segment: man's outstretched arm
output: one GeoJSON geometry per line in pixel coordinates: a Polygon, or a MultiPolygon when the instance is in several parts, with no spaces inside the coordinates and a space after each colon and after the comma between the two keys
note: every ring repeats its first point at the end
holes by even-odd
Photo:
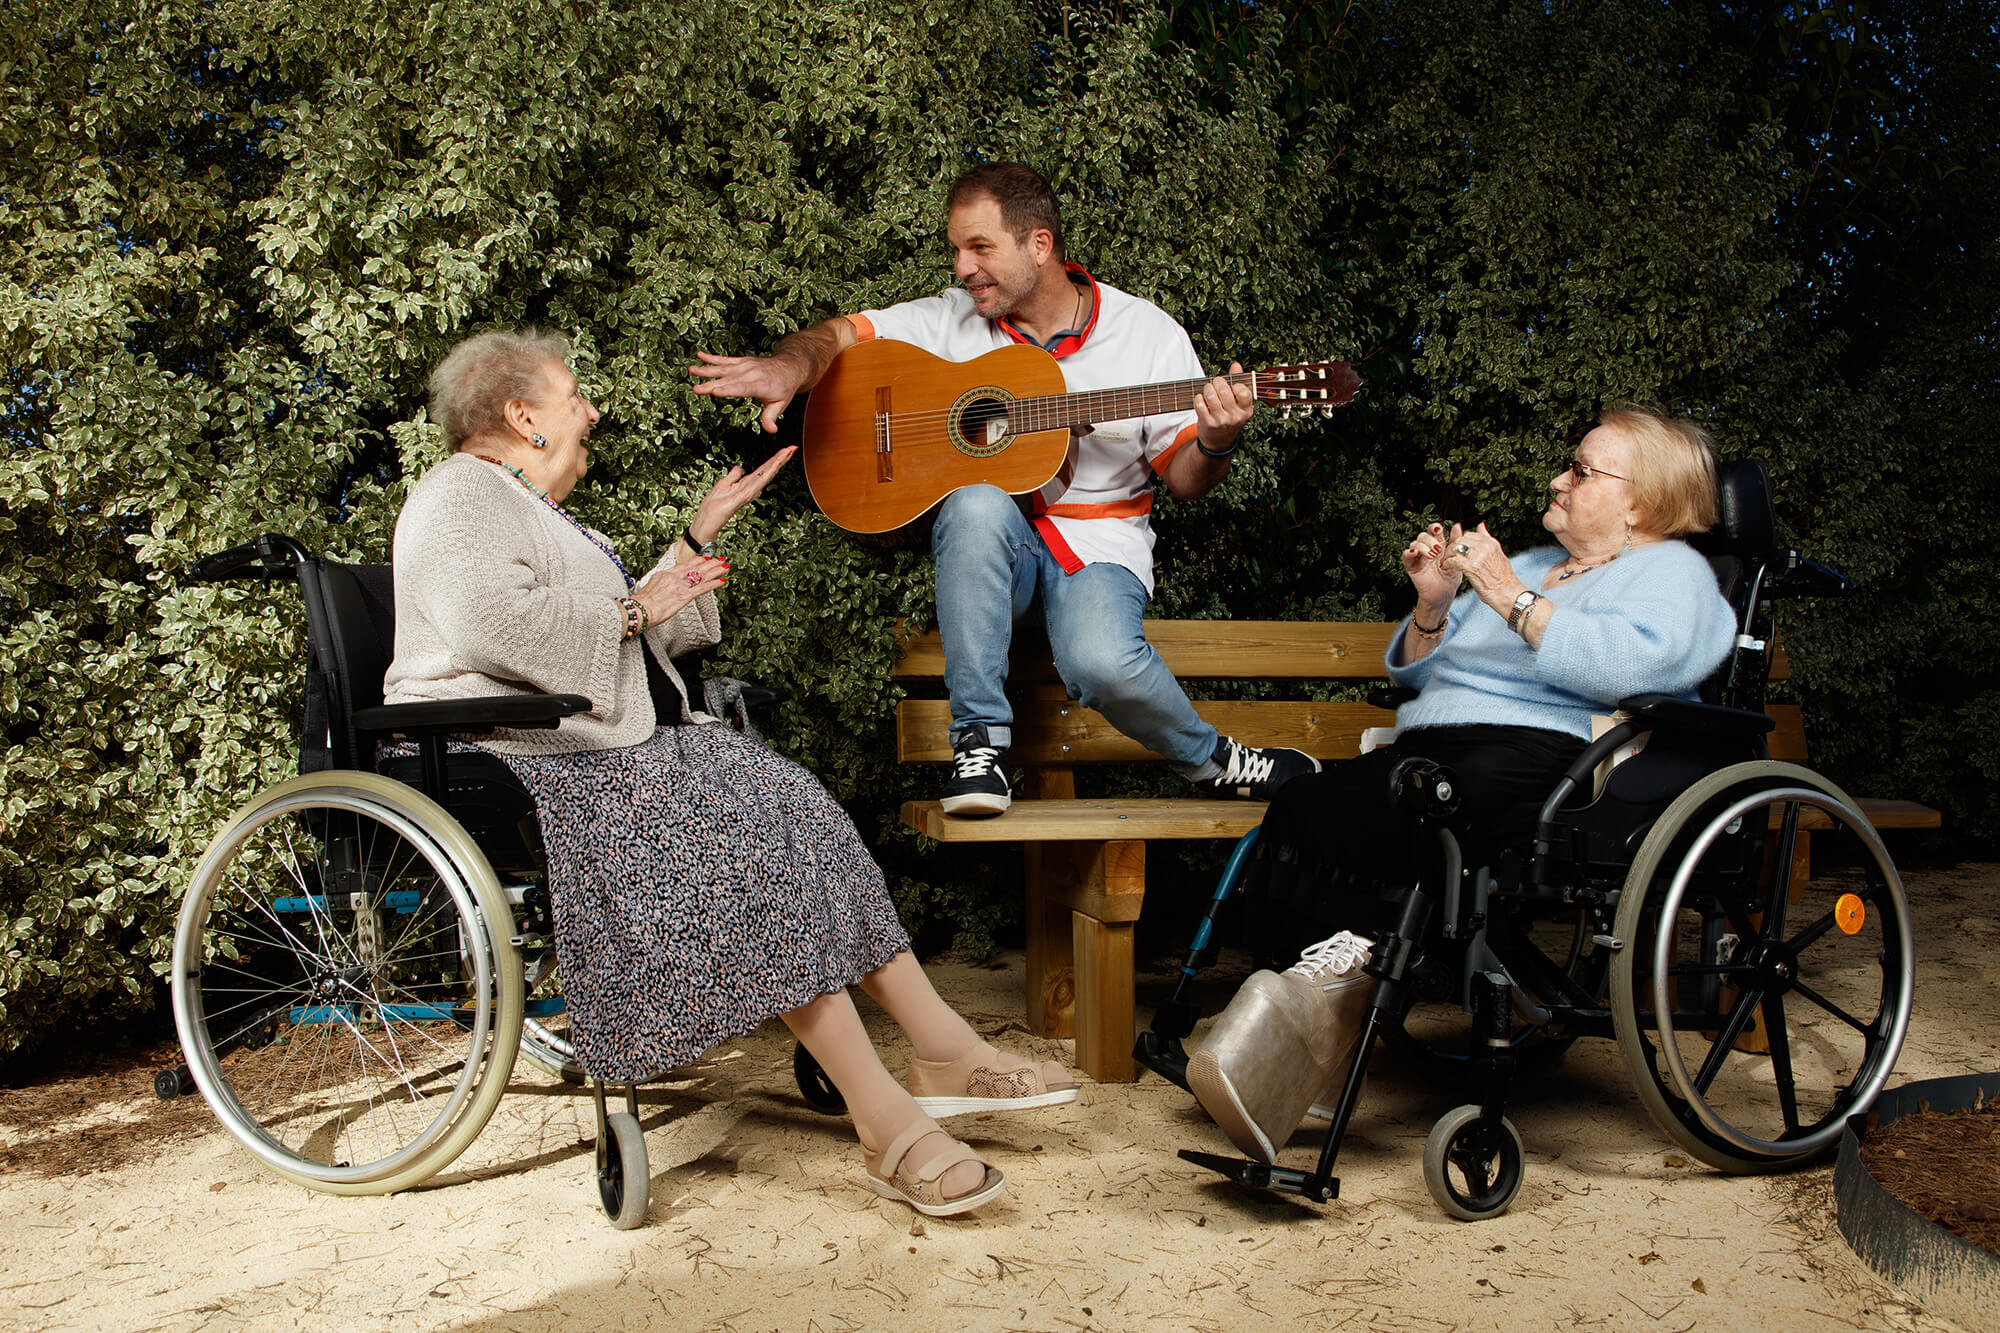
{"type": "Polygon", "coordinates": [[[728,357],[697,351],[701,363],[689,368],[698,381],[694,392],[705,396],[754,398],[764,405],[759,420],[765,432],[776,433],[778,419],[795,395],[815,386],[839,353],[860,340],[854,324],[844,316],[835,316],[781,339],[767,357],[728,357]]]}

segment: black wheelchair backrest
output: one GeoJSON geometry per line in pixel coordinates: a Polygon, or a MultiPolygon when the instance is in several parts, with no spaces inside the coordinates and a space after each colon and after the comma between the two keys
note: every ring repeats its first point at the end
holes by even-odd
{"type": "Polygon", "coordinates": [[[1690,544],[1709,558],[1723,594],[1742,618],[1744,600],[1758,573],[1779,551],[1777,521],[1767,472],[1761,463],[1747,458],[1718,464],[1718,521],[1709,532],[1690,535],[1690,544]]]}
{"type": "Polygon", "coordinates": [[[329,561],[307,560],[295,570],[306,606],[310,655],[307,684],[307,711],[302,771],[330,767],[372,769],[372,738],[364,745],[353,725],[354,712],[382,704],[384,679],[394,650],[395,624],[391,569],[381,565],[347,565],[329,561]],[[314,717],[316,703],[323,716],[314,717]]]}

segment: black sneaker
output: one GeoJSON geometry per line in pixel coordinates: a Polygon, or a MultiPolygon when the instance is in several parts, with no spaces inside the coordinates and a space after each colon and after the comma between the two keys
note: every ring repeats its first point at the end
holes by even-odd
{"type": "Polygon", "coordinates": [[[1009,783],[1000,762],[1002,751],[990,744],[986,727],[981,724],[969,724],[953,734],[954,757],[952,774],[944,785],[940,803],[945,814],[961,817],[979,817],[997,815],[1006,811],[1011,802],[1009,783]]]}
{"type": "Polygon", "coordinates": [[[1296,777],[1321,771],[1321,762],[1301,751],[1289,748],[1256,748],[1245,746],[1229,737],[1220,737],[1213,758],[1222,771],[1195,784],[1207,796],[1268,800],[1280,786],[1296,777]]]}

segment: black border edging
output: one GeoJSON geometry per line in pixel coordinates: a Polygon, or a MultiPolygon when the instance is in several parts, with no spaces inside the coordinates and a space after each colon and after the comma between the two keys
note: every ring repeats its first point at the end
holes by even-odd
{"type": "Polygon", "coordinates": [[[1974,1329],[2000,1329],[2000,1258],[1927,1220],[1884,1188],[1865,1167],[1860,1156],[1860,1140],[1872,1118],[1884,1123],[1926,1109],[1942,1112],[1959,1111],[2000,1096],[2000,1072],[1917,1081],[1880,1093],[1869,1113],[1850,1116],[1840,1141],[1834,1175],[1838,1229],[1856,1255],[1876,1273],[1917,1300],[1925,1309],[1974,1329]]]}

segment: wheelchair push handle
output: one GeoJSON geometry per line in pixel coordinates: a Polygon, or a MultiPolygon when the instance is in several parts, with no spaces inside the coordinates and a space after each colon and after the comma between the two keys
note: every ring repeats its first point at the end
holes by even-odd
{"type": "Polygon", "coordinates": [[[1766,593],[1773,598],[1835,597],[1847,595],[1858,586],[1854,580],[1819,562],[1793,552],[1785,552],[1781,562],[1775,560],[1766,581],[1766,593]]]}
{"type": "Polygon", "coordinates": [[[218,582],[233,579],[259,578],[267,579],[292,577],[295,568],[310,558],[305,548],[292,538],[278,533],[266,533],[248,543],[199,558],[187,567],[187,576],[195,582],[218,582]]]}

